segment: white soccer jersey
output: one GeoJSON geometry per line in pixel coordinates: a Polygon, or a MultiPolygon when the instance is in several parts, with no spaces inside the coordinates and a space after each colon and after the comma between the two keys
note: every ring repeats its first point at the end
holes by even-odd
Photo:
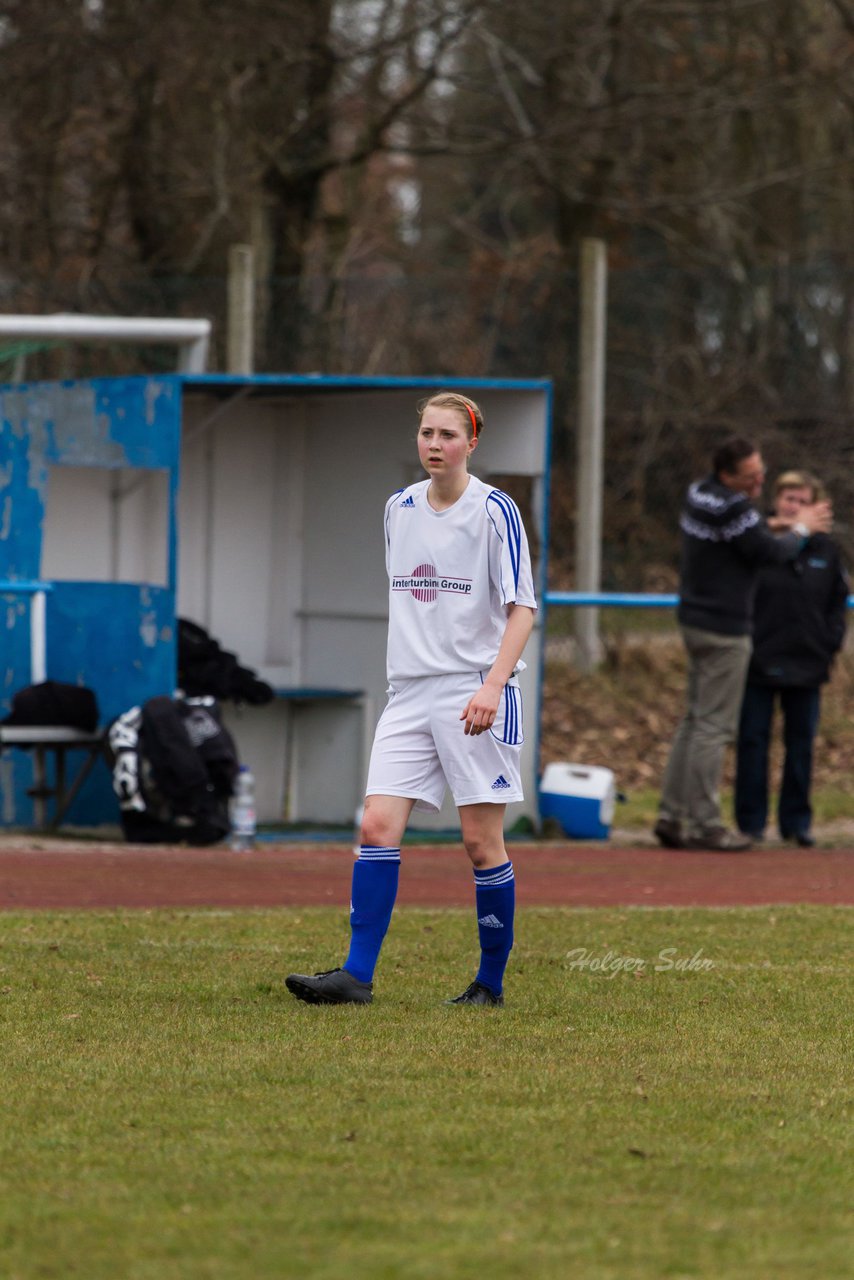
{"type": "Polygon", "coordinates": [[[495,660],[506,625],[506,606],[513,603],[537,609],[527,538],[517,506],[508,496],[471,475],[465,492],[451,508],[437,512],[428,504],[427,491],[431,482],[428,478],[391,496],[385,509],[386,563],[390,581],[388,650],[388,681],[489,669],[495,660]]]}

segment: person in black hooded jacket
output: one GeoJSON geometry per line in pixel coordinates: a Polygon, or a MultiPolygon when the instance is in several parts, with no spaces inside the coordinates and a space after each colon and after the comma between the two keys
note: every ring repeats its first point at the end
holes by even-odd
{"type": "MultiPolygon", "coordinates": [[[[811,792],[813,748],[820,713],[820,686],[828,681],[832,663],[844,640],[849,583],[838,546],[826,533],[812,534],[793,560],[765,567],[759,574],[754,610],[753,648],[741,710],[736,758],[735,815],[739,829],[757,840],[763,837],[768,815],[768,762],[774,707],[778,699],[782,710],[785,754],[777,811],[780,835],[805,847],[813,846],[811,792]]],[[[797,521],[802,508],[824,497],[820,483],[807,472],[784,472],[775,484],[774,518],[787,522],[797,521]]]]}

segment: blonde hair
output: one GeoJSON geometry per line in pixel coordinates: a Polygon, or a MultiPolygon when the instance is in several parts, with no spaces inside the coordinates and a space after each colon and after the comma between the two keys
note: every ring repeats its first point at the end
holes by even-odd
{"type": "Polygon", "coordinates": [[[809,488],[811,495],[811,503],[822,501],[825,496],[825,490],[821,481],[811,472],[797,470],[790,470],[780,474],[776,480],[774,488],[775,498],[784,490],[796,488],[809,488]]]}
{"type": "Polygon", "coordinates": [[[419,422],[428,407],[447,408],[458,411],[462,415],[469,438],[473,436],[480,437],[483,429],[483,417],[480,409],[476,402],[459,393],[446,391],[441,391],[429,397],[418,405],[419,422]]]}

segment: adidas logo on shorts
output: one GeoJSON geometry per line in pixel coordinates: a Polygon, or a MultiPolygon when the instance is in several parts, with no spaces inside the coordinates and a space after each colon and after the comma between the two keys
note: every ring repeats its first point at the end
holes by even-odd
{"type": "Polygon", "coordinates": [[[499,775],[499,776],[492,785],[490,789],[498,791],[506,789],[510,789],[511,785],[504,777],[503,775],[499,775]]]}
{"type": "Polygon", "coordinates": [[[494,914],[490,914],[483,917],[478,918],[478,924],[481,925],[492,928],[503,929],[504,925],[494,914]]]}

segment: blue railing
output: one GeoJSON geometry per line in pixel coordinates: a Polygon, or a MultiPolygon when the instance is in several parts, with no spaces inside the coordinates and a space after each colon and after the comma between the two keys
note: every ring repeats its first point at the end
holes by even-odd
{"type": "MultiPolygon", "coordinates": [[[[546,606],[610,607],[675,608],[679,602],[678,594],[607,592],[588,593],[582,592],[546,592],[544,599],[546,606]]],[[[854,594],[848,596],[848,608],[854,608],[854,594]]]]}
{"type": "Polygon", "coordinates": [[[0,594],[35,594],[41,592],[50,592],[53,588],[50,582],[23,580],[0,580],[0,594]]]}
{"type": "Polygon", "coordinates": [[[679,602],[679,596],[675,594],[631,593],[622,592],[618,593],[600,592],[593,593],[575,592],[547,592],[545,596],[545,605],[576,606],[584,606],[659,607],[676,607],[679,602]]]}

